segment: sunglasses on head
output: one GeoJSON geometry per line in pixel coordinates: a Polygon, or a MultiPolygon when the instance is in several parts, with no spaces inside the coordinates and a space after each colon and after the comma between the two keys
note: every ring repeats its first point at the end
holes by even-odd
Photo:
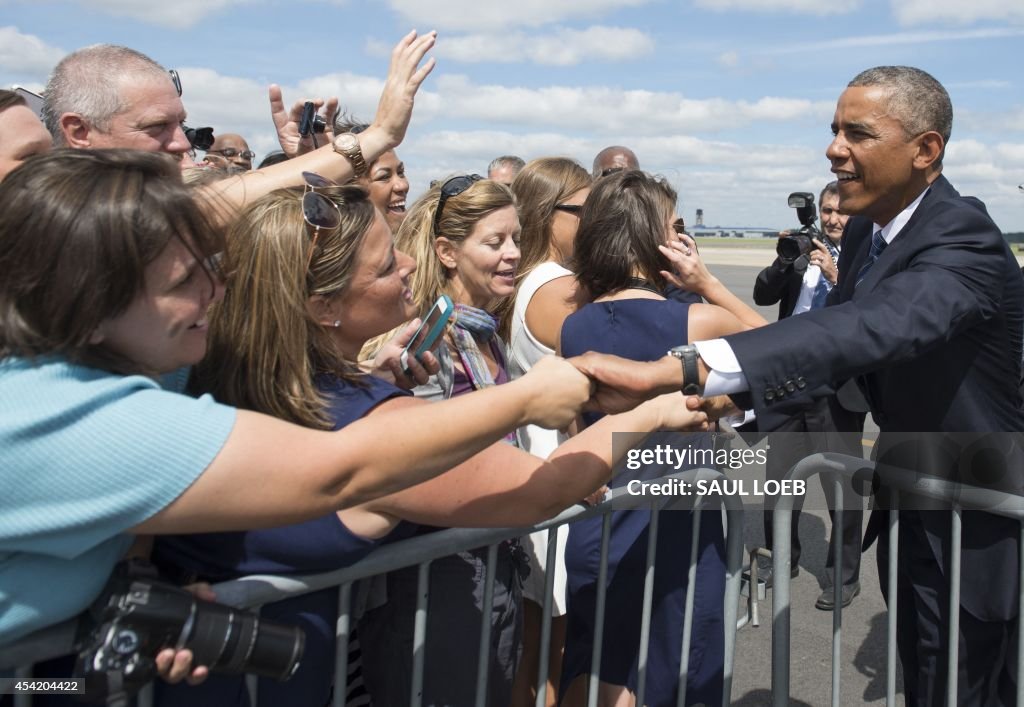
{"type": "Polygon", "coordinates": [[[181,97],[182,95],[182,86],[179,74],[176,70],[172,69],[169,72],[172,82],[176,90],[178,96],[181,97]]]}
{"type": "Polygon", "coordinates": [[[228,147],[218,150],[208,150],[206,154],[213,154],[222,156],[228,158],[232,158],[239,156],[247,160],[253,160],[256,154],[250,150],[241,151],[235,148],[228,147]]]}
{"type": "Polygon", "coordinates": [[[555,210],[561,211],[572,214],[578,216],[583,208],[582,205],[568,204],[558,204],[554,206],[555,210]]]}
{"type": "Polygon", "coordinates": [[[624,167],[613,167],[609,168],[606,168],[601,171],[601,177],[605,177],[619,172],[625,171],[624,167]]]}
{"type": "Polygon", "coordinates": [[[310,266],[319,236],[321,230],[330,230],[337,229],[341,224],[341,213],[337,204],[315,190],[338,186],[336,183],[313,172],[302,172],[305,183],[305,190],[302,201],[303,217],[308,230],[312,226],[312,233],[309,256],[306,265],[307,272],[310,266]]]}
{"type": "Polygon", "coordinates": [[[439,230],[439,225],[444,207],[448,199],[455,197],[463,193],[476,182],[484,178],[477,174],[471,174],[469,175],[462,175],[450,178],[442,184],[440,196],[433,220],[433,231],[435,235],[440,235],[439,230]]]}

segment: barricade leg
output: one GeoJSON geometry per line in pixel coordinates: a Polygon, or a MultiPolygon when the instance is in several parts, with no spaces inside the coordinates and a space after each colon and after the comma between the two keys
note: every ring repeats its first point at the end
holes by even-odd
{"type": "Polygon", "coordinates": [[[655,573],[656,556],[658,533],[659,510],[652,504],[648,529],[648,542],[644,578],[644,588],[642,604],[640,639],[638,654],[638,678],[636,698],[636,704],[641,705],[645,704],[650,632],[655,573]]]}
{"type": "Polygon", "coordinates": [[[549,675],[550,653],[550,646],[552,627],[552,606],[558,547],[558,528],[552,528],[548,531],[547,540],[546,571],[545,578],[544,597],[541,610],[542,623],[541,628],[538,664],[535,707],[545,707],[547,695],[547,684],[549,675]]]}
{"type": "Polygon", "coordinates": [[[334,688],[332,702],[332,707],[344,707],[347,697],[349,662],[348,657],[351,628],[351,583],[345,583],[340,587],[338,606],[338,616],[336,624],[336,647],[334,677],[334,688]]]}
{"type": "Polygon", "coordinates": [[[488,547],[484,595],[482,606],[477,673],[475,704],[479,707],[486,707],[487,687],[491,654],[490,649],[491,621],[487,608],[493,605],[494,587],[497,559],[498,544],[493,544],[488,547]]]}
{"type": "Polygon", "coordinates": [[[597,707],[600,677],[600,669],[603,647],[604,619],[607,594],[608,556],[610,544],[611,522],[611,513],[606,513],[602,520],[602,533],[601,548],[595,605],[594,643],[591,656],[591,670],[588,680],[588,688],[587,703],[588,707],[597,707]]]}
{"type": "Polygon", "coordinates": [[[417,602],[414,623],[413,652],[412,680],[410,700],[410,707],[420,707],[423,693],[425,650],[425,642],[429,593],[429,578],[430,562],[425,562],[418,565],[417,592],[417,602]]]}

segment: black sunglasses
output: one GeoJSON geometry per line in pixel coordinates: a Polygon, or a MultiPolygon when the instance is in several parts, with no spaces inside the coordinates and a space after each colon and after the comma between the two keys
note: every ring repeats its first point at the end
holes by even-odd
{"type": "Polygon", "coordinates": [[[582,205],[568,204],[558,204],[554,206],[554,209],[572,214],[578,216],[583,208],[582,205]]]}
{"type": "Polygon", "coordinates": [[[305,192],[302,199],[303,217],[307,227],[313,228],[309,255],[307,259],[306,268],[308,272],[321,229],[333,230],[341,226],[341,212],[336,203],[315,190],[319,189],[339,186],[336,183],[313,172],[302,172],[305,183],[305,192]]]}
{"type": "Polygon", "coordinates": [[[606,168],[601,171],[601,177],[605,177],[615,173],[625,171],[624,167],[612,167],[610,168],[606,168]]]}
{"type": "Polygon", "coordinates": [[[182,95],[182,86],[181,81],[179,75],[177,71],[172,68],[169,72],[172,81],[175,87],[178,96],[181,97],[182,95]]]}
{"type": "Polygon", "coordinates": [[[228,158],[239,156],[246,160],[250,160],[254,159],[255,155],[254,151],[248,150],[242,151],[235,148],[228,147],[220,150],[207,150],[207,154],[213,154],[222,156],[228,158]]]}
{"type": "Polygon", "coordinates": [[[469,175],[462,175],[450,178],[442,184],[440,196],[433,220],[433,231],[435,235],[440,235],[439,230],[439,225],[442,213],[447,200],[463,193],[475,183],[485,178],[477,174],[471,174],[469,175]]]}

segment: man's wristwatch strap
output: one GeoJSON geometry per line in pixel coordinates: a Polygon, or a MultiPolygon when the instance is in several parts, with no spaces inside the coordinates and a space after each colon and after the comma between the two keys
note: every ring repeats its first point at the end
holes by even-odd
{"type": "Polygon", "coordinates": [[[681,361],[683,372],[683,379],[682,392],[686,395],[699,395],[701,391],[699,383],[699,370],[697,362],[698,355],[697,348],[691,344],[671,348],[667,353],[677,358],[681,361]]]}

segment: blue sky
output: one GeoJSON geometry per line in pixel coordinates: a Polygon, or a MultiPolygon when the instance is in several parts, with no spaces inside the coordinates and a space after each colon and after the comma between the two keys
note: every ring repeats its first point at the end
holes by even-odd
{"type": "Polygon", "coordinates": [[[40,88],[62,54],[97,41],[129,45],[180,71],[190,125],[243,134],[261,157],[276,145],[266,100],[266,85],[279,82],[289,103],[302,97],[336,95],[358,118],[371,118],[391,47],[408,29],[438,29],[437,66],[424,85],[407,139],[397,152],[408,168],[414,198],[430,180],[454,172],[483,171],[492,157],[509,152],[528,159],[553,154],[572,156],[589,168],[596,151],[610,144],[625,144],[636,150],[643,168],[667,176],[680,192],[680,211],[689,221],[700,207],[709,225],[791,226],[797,222],[785,199],[792,190],[818,191],[830,177],[824,154],[836,98],[855,73],[878,64],[912,64],[933,73],[950,90],[956,114],[944,172],[963,193],[980,196],[1003,231],[1024,231],[1024,115],[1024,2],[1017,0],[525,0],[494,2],[481,0],[167,0],[0,0],[0,84],[40,88]]]}

